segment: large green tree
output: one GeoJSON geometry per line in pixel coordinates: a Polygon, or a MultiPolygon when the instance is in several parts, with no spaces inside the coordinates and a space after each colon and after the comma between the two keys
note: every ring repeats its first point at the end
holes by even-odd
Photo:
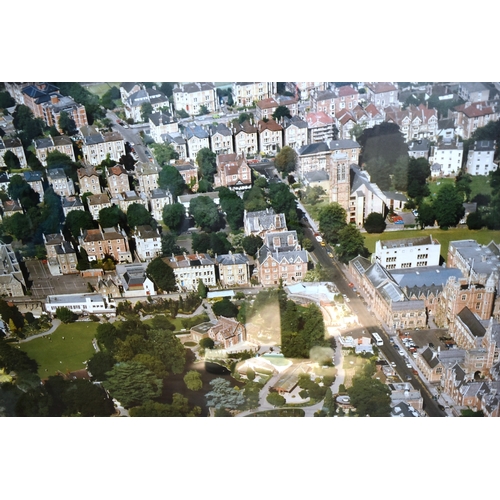
{"type": "Polygon", "coordinates": [[[144,225],[149,225],[156,226],[156,222],[152,217],[150,212],[142,204],[136,203],[132,203],[127,210],[127,218],[128,226],[131,228],[144,225]]]}
{"type": "Polygon", "coordinates": [[[163,166],[170,165],[170,160],[177,160],[179,157],[178,153],[175,150],[172,145],[168,144],[154,143],[149,146],[153,152],[155,158],[158,164],[163,167],[163,166]]]}
{"type": "Polygon", "coordinates": [[[179,231],[185,218],[185,208],[183,204],[179,203],[174,203],[169,205],[165,205],[162,212],[162,216],[164,224],[172,231],[177,232],[179,231]]]}
{"type": "Polygon", "coordinates": [[[24,179],[21,175],[15,175],[10,178],[8,189],[8,193],[12,200],[19,200],[22,206],[26,209],[37,206],[39,204],[40,200],[39,194],[35,192],[32,188],[24,179]]]}
{"type": "Polygon", "coordinates": [[[140,363],[134,362],[117,363],[106,375],[108,380],[103,381],[103,385],[111,394],[115,398],[126,407],[130,407],[140,405],[161,395],[163,384],[162,379],[157,378],[155,374],[140,363]]]}
{"type": "Polygon", "coordinates": [[[147,276],[154,282],[157,287],[165,292],[176,291],[177,287],[173,270],[167,263],[165,263],[161,257],[157,257],[149,263],[146,272],[147,276]]]}
{"type": "Polygon", "coordinates": [[[218,229],[220,218],[217,206],[211,198],[207,196],[199,196],[190,200],[189,214],[193,217],[195,224],[203,230],[207,230],[212,231],[218,229]]]}
{"type": "Polygon", "coordinates": [[[214,180],[214,175],[217,171],[216,160],[216,154],[212,152],[210,148],[203,148],[198,151],[197,155],[196,160],[201,172],[201,176],[206,179],[212,184],[214,180]]]}
{"type": "Polygon", "coordinates": [[[223,299],[214,303],[212,307],[214,314],[218,316],[231,317],[233,318],[237,316],[238,312],[238,307],[225,296],[223,299]]]}
{"type": "Polygon", "coordinates": [[[296,211],[297,203],[297,199],[286,184],[282,183],[275,183],[270,185],[269,190],[269,197],[272,208],[274,209],[276,213],[282,213],[289,214],[290,211],[296,211]]]}
{"type": "Polygon", "coordinates": [[[283,105],[281,105],[277,107],[272,115],[273,119],[279,123],[280,119],[284,117],[291,118],[291,114],[289,108],[283,105]]]}
{"type": "Polygon", "coordinates": [[[297,154],[294,149],[288,146],[284,146],[281,150],[276,156],[274,162],[275,166],[278,170],[284,174],[288,174],[294,171],[296,167],[297,158],[297,154]]]}
{"type": "Polygon", "coordinates": [[[245,211],[246,210],[249,212],[264,210],[270,206],[267,202],[265,192],[263,188],[258,185],[254,185],[252,188],[244,192],[243,197],[245,211]]]}
{"type": "Polygon", "coordinates": [[[93,379],[101,381],[106,379],[106,373],[110,371],[113,367],[116,361],[114,357],[111,352],[107,351],[98,351],[92,356],[88,362],[87,367],[89,371],[92,375],[93,379]]]}
{"type": "Polygon", "coordinates": [[[194,370],[189,370],[183,379],[188,389],[192,391],[198,391],[202,388],[203,384],[200,373],[198,371],[194,370]]]}
{"type": "Polygon", "coordinates": [[[255,235],[250,235],[243,238],[242,243],[243,248],[247,254],[253,256],[257,253],[258,249],[262,247],[264,241],[259,236],[255,235]]]}
{"type": "Polygon", "coordinates": [[[65,111],[61,111],[58,123],[60,128],[64,134],[71,136],[77,133],[77,129],[76,124],[73,118],[65,111]]]}
{"type": "Polygon", "coordinates": [[[243,200],[233,191],[223,186],[219,191],[220,204],[223,211],[226,215],[226,218],[232,230],[235,231],[243,226],[244,204],[243,200]]]}
{"type": "Polygon", "coordinates": [[[90,212],[79,210],[71,210],[67,215],[65,221],[65,226],[69,231],[73,237],[73,238],[77,239],[80,234],[82,230],[95,228],[95,222],[90,212]]]}
{"type": "Polygon", "coordinates": [[[159,174],[159,178],[158,183],[161,189],[168,189],[174,198],[175,199],[185,191],[186,185],[184,180],[178,170],[173,166],[169,165],[165,165],[162,169],[159,174]]]}
{"type": "Polygon", "coordinates": [[[367,257],[369,253],[364,244],[364,237],[354,225],[348,225],[341,229],[338,234],[339,242],[336,248],[336,254],[339,260],[344,263],[347,263],[354,258],[359,255],[367,257]]]}
{"type": "Polygon", "coordinates": [[[129,413],[131,417],[195,417],[201,415],[201,408],[198,406],[190,406],[187,398],[178,393],[173,393],[172,404],[163,404],[152,401],[148,401],[141,405],[130,409],[129,413]]]}
{"type": "Polygon", "coordinates": [[[433,206],[437,222],[441,228],[447,228],[451,226],[456,226],[465,213],[465,210],[463,206],[463,196],[461,192],[457,190],[455,186],[451,184],[445,184],[439,189],[433,202],[433,206]]]}
{"type": "Polygon", "coordinates": [[[20,160],[12,151],[8,150],[4,153],[3,159],[8,171],[11,172],[15,170],[20,168],[20,160]]]}
{"type": "Polygon", "coordinates": [[[346,225],[347,214],[344,208],[339,203],[330,203],[320,209],[318,218],[319,222],[319,228],[326,241],[331,244],[336,244],[339,240],[339,233],[346,225]]]}
{"type": "Polygon", "coordinates": [[[367,233],[381,233],[385,231],[386,225],[385,219],[382,214],[375,212],[371,212],[368,216],[365,221],[363,226],[367,233]]]}
{"type": "Polygon", "coordinates": [[[391,408],[390,404],[391,400],[390,396],[391,392],[388,386],[377,379],[361,376],[355,376],[353,380],[353,385],[347,389],[351,404],[356,408],[356,412],[359,416],[382,417],[386,417],[390,415],[391,408]]]}
{"type": "Polygon", "coordinates": [[[221,378],[215,378],[210,383],[212,390],[206,394],[207,402],[207,407],[213,407],[217,410],[222,409],[237,409],[245,404],[245,398],[243,392],[231,386],[228,380],[221,378]]]}
{"type": "Polygon", "coordinates": [[[100,226],[104,228],[115,227],[118,225],[125,226],[127,222],[127,216],[122,211],[118,205],[112,205],[114,206],[102,208],[99,212],[98,219],[100,226]]]}

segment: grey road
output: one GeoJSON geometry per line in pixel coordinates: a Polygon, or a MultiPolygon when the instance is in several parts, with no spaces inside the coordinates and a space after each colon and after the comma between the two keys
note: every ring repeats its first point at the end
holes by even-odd
{"type": "Polygon", "coordinates": [[[379,348],[388,361],[395,364],[395,368],[397,372],[404,381],[408,380],[414,388],[420,390],[424,403],[424,409],[430,417],[444,417],[447,415],[438,408],[438,403],[433,400],[433,396],[424,382],[407,367],[404,360],[391,345],[389,336],[370,310],[368,305],[349,286],[349,282],[342,269],[342,264],[328,256],[327,251],[334,253],[333,249],[327,246],[323,248],[315,239],[312,230],[306,222],[306,227],[305,231],[307,237],[313,241],[315,247],[312,253],[315,259],[320,262],[323,267],[333,269],[333,281],[341,294],[345,294],[349,299],[349,305],[353,313],[357,315],[361,328],[365,330],[370,334],[376,331],[380,334],[384,341],[384,345],[379,348]]]}

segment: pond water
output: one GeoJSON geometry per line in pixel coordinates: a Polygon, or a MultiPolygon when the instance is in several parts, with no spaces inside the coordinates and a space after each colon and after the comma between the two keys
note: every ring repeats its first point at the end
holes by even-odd
{"type": "Polygon", "coordinates": [[[188,399],[191,406],[197,405],[202,409],[201,416],[205,417],[208,416],[208,408],[206,405],[206,399],[205,394],[211,391],[212,387],[208,384],[215,378],[223,378],[228,380],[232,386],[244,387],[244,384],[237,381],[231,376],[229,370],[222,366],[215,363],[195,362],[195,354],[187,348],[186,353],[186,365],[182,374],[170,374],[168,378],[164,380],[164,385],[162,393],[158,401],[165,404],[170,404],[174,393],[179,393],[188,399]],[[203,384],[201,391],[192,391],[188,390],[184,382],[183,378],[187,372],[193,370],[199,371],[203,384]]]}

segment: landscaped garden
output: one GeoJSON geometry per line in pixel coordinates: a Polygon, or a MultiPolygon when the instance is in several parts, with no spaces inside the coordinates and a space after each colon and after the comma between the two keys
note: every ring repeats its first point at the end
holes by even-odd
{"type": "Polygon", "coordinates": [[[56,331],[49,335],[42,337],[20,344],[20,349],[26,352],[31,358],[36,360],[40,366],[38,372],[39,376],[43,379],[60,372],[65,373],[78,370],[85,368],[84,362],[90,359],[95,352],[92,341],[95,336],[97,327],[97,323],[91,322],[78,322],[69,324],[61,324],[56,331]]]}

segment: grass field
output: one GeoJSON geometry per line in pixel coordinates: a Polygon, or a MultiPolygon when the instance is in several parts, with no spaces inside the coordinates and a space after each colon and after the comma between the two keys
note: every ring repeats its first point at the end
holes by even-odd
{"type": "MultiPolygon", "coordinates": [[[[181,331],[184,327],[182,323],[183,318],[179,317],[173,318],[167,315],[165,315],[170,322],[175,325],[176,331],[181,331]]],[[[207,320],[206,316],[202,314],[195,316],[191,319],[199,318],[200,321],[197,324],[201,323],[207,320]]],[[[144,323],[149,324],[147,325],[152,326],[152,319],[146,319],[148,320],[144,320],[144,323]]]]}
{"type": "Polygon", "coordinates": [[[365,240],[365,245],[372,254],[375,249],[375,243],[379,240],[389,240],[411,238],[429,235],[438,240],[441,245],[441,256],[446,260],[449,242],[454,240],[471,239],[475,240],[481,244],[487,244],[493,241],[500,244],[500,231],[494,231],[485,229],[479,230],[470,230],[466,228],[459,228],[446,230],[436,229],[417,230],[395,231],[386,232],[381,234],[371,234],[363,233],[365,240]]]}
{"type": "Polygon", "coordinates": [[[104,83],[100,83],[98,84],[86,85],[85,88],[90,92],[97,95],[100,99],[111,87],[116,86],[117,88],[121,88],[120,87],[121,82],[108,82],[104,83]]]}
{"type": "MultiPolygon", "coordinates": [[[[478,194],[491,195],[491,188],[489,184],[489,176],[472,176],[471,191],[470,199],[472,199],[478,194]]],[[[451,178],[444,178],[435,180],[428,183],[431,193],[432,198],[443,185],[450,184],[454,185],[455,181],[455,177],[451,178]]]]}
{"type": "Polygon", "coordinates": [[[53,334],[20,344],[20,348],[39,363],[40,367],[38,373],[41,378],[46,378],[51,375],[55,375],[59,371],[64,372],[78,370],[84,368],[83,362],[89,360],[95,352],[92,344],[92,340],[95,336],[98,323],[90,322],[78,322],[69,324],[61,324],[53,334]]]}

